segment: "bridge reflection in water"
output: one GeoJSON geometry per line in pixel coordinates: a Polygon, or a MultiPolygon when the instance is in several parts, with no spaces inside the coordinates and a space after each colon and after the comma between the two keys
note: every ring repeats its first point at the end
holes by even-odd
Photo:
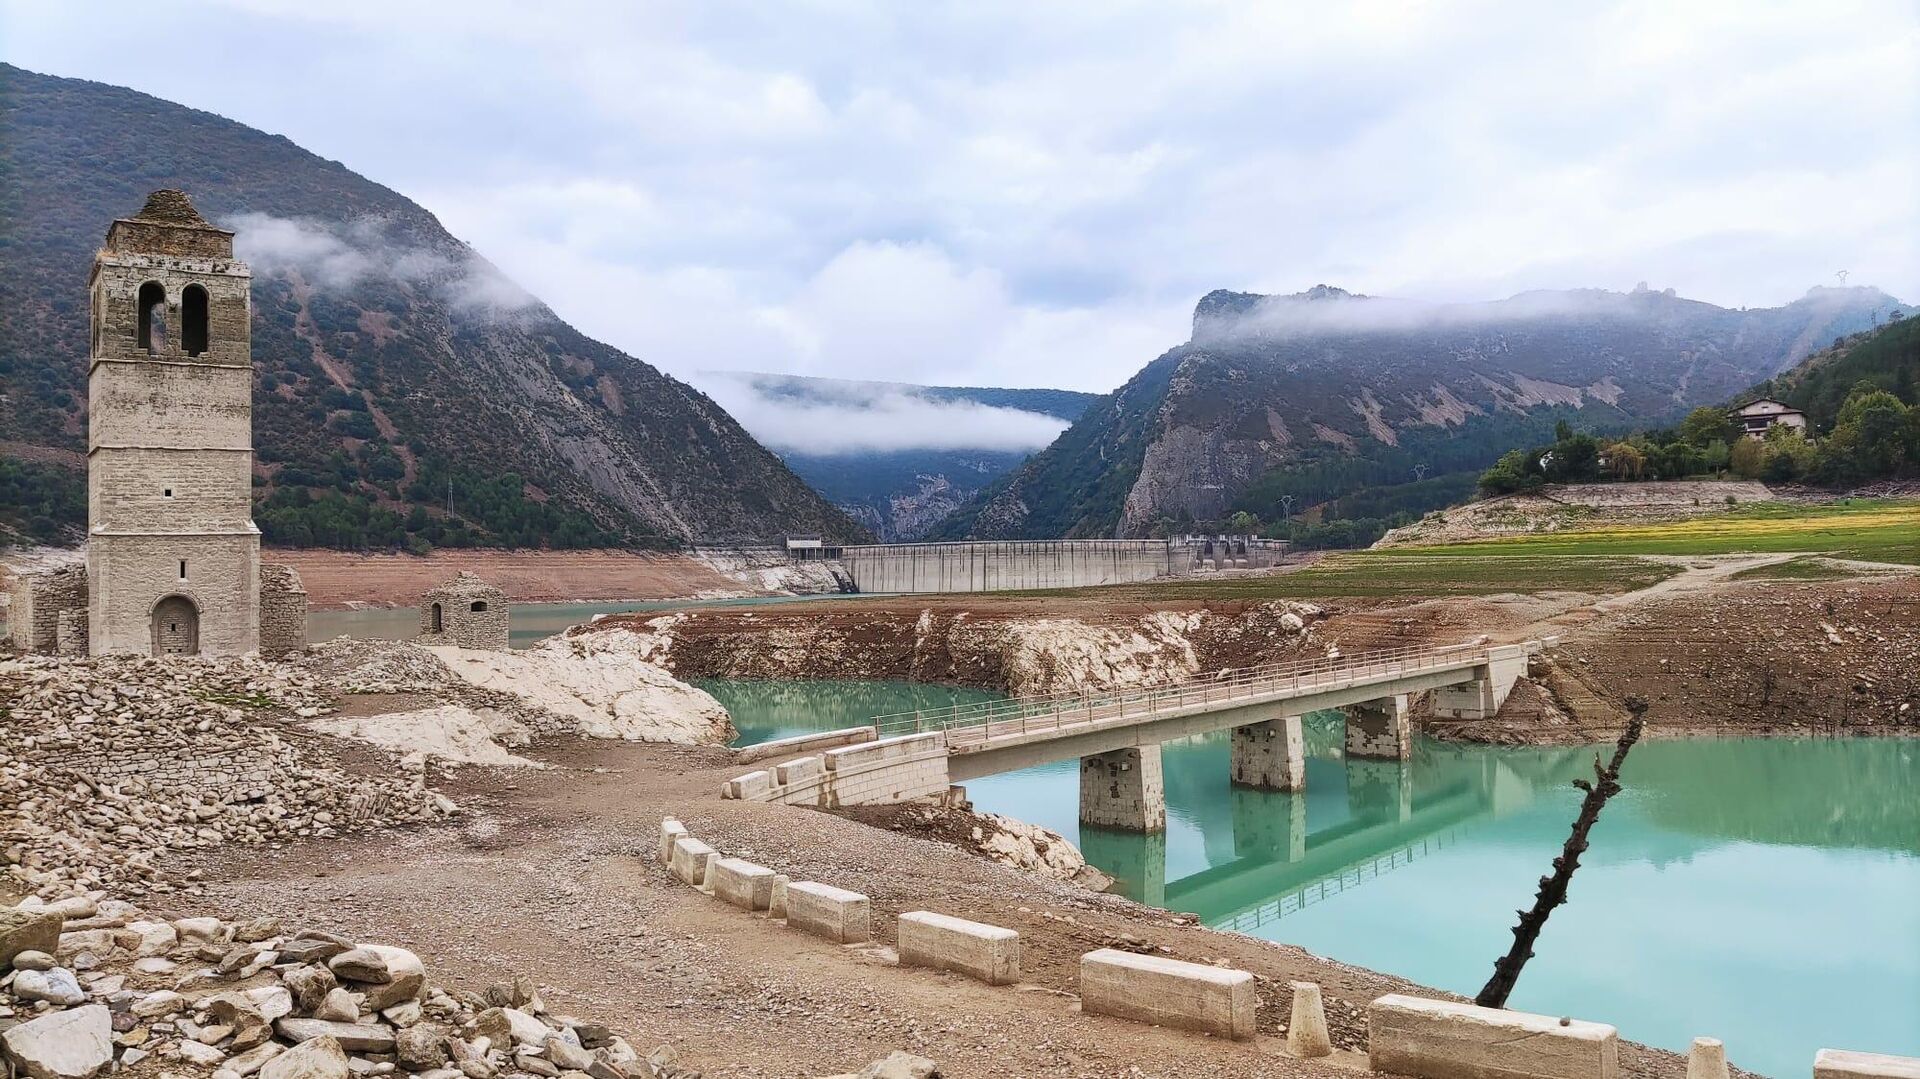
{"type": "MultiPolygon", "coordinates": [[[[1225,790],[1232,851],[1208,850],[1208,868],[1168,880],[1166,836],[1081,827],[1078,840],[1088,859],[1116,878],[1126,895],[1174,911],[1198,912],[1214,928],[1251,931],[1452,846],[1479,822],[1530,806],[1542,784],[1564,783],[1569,759],[1591,754],[1590,748],[1536,753],[1511,761],[1490,754],[1429,744],[1409,762],[1349,759],[1327,745],[1309,757],[1307,790],[1294,794],[1236,787],[1225,790]]],[[[1169,755],[1169,768],[1200,766],[1212,753],[1169,755]]],[[[1223,830],[1210,820],[1201,830],[1209,847],[1220,843],[1223,830]]]]}

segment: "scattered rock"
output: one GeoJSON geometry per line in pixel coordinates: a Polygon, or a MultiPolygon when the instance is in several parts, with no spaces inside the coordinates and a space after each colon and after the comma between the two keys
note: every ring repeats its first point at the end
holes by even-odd
{"type": "Polygon", "coordinates": [[[107,1005],[95,1004],[48,1014],[0,1032],[0,1051],[19,1073],[29,1079],[88,1079],[102,1072],[112,1062],[111,1022],[107,1005]]]}
{"type": "Polygon", "coordinates": [[[332,1037],[323,1035],[306,1041],[274,1057],[263,1065],[258,1072],[260,1079],[348,1079],[349,1069],[347,1057],[341,1045],[332,1037]]]}
{"type": "Polygon", "coordinates": [[[0,968],[9,965],[22,951],[34,951],[50,955],[57,953],[62,932],[64,920],[60,915],[49,911],[14,908],[0,908],[0,968]]]}
{"type": "Polygon", "coordinates": [[[22,971],[49,971],[57,965],[54,956],[44,951],[30,950],[20,951],[11,957],[11,962],[14,969],[22,971]]]}
{"type": "Polygon", "coordinates": [[[88,998],[72,971],[57,966],[46,970],[22,970],[16,975],[12,989],[15,996],[25,1001],[44,1001],[64,1007],[82,1003],[88,998]]]}
{"type": "Polygon", "coordinates": [[[333,988],[327,992],[319,1005],[312,1009],[313,1018],[325,1021],[353,1023],[358,1021],[360,1013],[358,1004],[354,996],[344,988],[333,988]]]}
{"type": "Polygon", "coordinates": [[[413,1027],[399,1032],[395,1039],[396,1061],[401,1068],[414,1072],[428,1071],[446,1066],[449,1059],[443,1036],[421,1027],[413,1027]]]}
{"type": "Polygon", "coordinates": [[[296,1044],[324,1037],[331,1037],[342,1049],[352,1052],[384,1053],[394,1051],[395,1033],[384,1025],[325,1021],[327,1020],[290,1018],[280,1019],[273,1027],[285,1039],[296,1044]]]}
{"type": "Polygon", "coordinates": [[[886,1057],[872,1063],[857,1073],[860,1079],[936,1079],[941,1075],[938,1066],[933,1060],[897,1050],[886,1057]]]}

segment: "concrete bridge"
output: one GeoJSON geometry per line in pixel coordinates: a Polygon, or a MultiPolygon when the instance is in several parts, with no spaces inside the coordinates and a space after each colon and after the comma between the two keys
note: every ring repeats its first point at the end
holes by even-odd
{"type": "Polygon", "coordinates": [[[1410,647],[1244,668],[1176,684],[1100,692],[1042,695],[879,717],[869,726],[749,749],[746,761],[825,749],[738,777],[726,785],[728,797],[825,806],[884,803],[942,794],[953,783],[1072,758],[1080,759],[1080,821],[1096,827],[1153,834],[1165,828],[1165,800],[1160,747],[1166,741],[1231,729],[1231,780],[1240,786],[1279,791],[1304,790],[1306,771],[1301,716],[1320,709],[1342,709],[1347,715],[1346,757],[1405,761],[1411,749],[1408,697],[1430,691],[1435,713],[1461,719],[1492,717],[1542,642],[1520,644],[1410,647]]]}

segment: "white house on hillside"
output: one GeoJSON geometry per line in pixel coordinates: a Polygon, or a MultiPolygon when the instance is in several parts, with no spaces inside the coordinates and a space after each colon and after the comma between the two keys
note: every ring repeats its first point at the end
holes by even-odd
{"type": "Polygon", "coordinates": [[[1782,425],[1798,429],[1802,435],[1807,434],[1807,420],[1804,412],[1779,401],[1770,399],[1758,399],[1733,411],[1732,418],[1740,424],[1746,437],[1762,439],[1773,426],[1782,425]]]}

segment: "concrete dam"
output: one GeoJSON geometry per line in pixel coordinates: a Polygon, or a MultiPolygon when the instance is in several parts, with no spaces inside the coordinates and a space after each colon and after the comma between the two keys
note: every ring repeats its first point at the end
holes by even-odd
{"type": "Polygon", "coordinates": [[[1286,545],[1277,541],[1238,536],[1155,539],[1110,539],[1023,541],[974,541],[829,547],[801,538],[788,539],[789,555],[801,560],[826,559],[837,561],[856,591],[864,593],[943,593],[1078,587],[1137,582],[1232,569],[1264,568],[1277,564],[1286,545]]]}

